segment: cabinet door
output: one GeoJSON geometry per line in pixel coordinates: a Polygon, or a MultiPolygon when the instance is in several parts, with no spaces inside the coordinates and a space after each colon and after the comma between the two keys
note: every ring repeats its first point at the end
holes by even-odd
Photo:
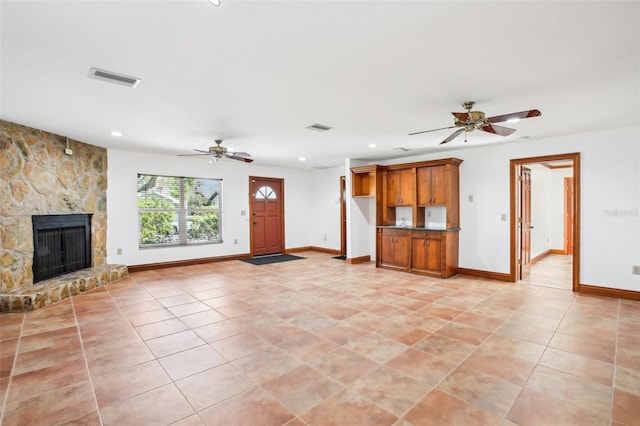
{"type": "Polygon", "coordinates": [[[410,238],[407,234],[406,236],[399,236],[395,237],[394,250],[394,265],[395,265],[404,269],[408,269],[410,264],[410,238]]]}
{"type": "Polygon", "coordinates": [[[380,258],[381,256],[380,262],[382,266],[390,265],[394,265],[394,240],[395,236],[387,234],[383,231],[381,236],[380,247],[380,258]]]}
{"type": "Polygon", "coordinates": [[[387,195],[387,206],[394,206],[399,205],[400,197],[400,179],[401,177],[399,171],[387,171],[387,179],[386,183],[387,195]]]}
{"type": "Polygon", "coordinates": [[[431,171],[431,204],[446,204],[448,200],[447,199],[447,187],[446,170],[447,166],[442,165],[440,166],[436,166],[430,167],[431,171]]]}

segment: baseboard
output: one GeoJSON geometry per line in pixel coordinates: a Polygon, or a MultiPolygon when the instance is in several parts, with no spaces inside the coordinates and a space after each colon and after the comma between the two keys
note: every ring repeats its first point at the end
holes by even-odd
{"type": "Polygon", "coordinates": [[[313,251],[313,247],[311,246],[307,246],[305,247],[301,247],[291,248],[285,249],[284,253],[287,254],[302,252],[307,251],[313,251]]]}
{"type": "Polygon", "coordinates": [[[222,262],[225,261],[246,259],[251,257],[249,253],[244,254],[224,256],[192,259],[154,263],[149,264],[129,265],[127,266],[130,273],[159,269],[187,266],[191,266],[206,263],[222,262]]]}
{"type": "Polygon", "coordinates": [[[543,259],[547,256],[551,254],[551,250],[547,250],[532,258],[530,261],[530,265],[532,265],[538,262],[543,259]]]}
{"type": "Polygon", "coordinates": [[[308,246],[306,247],[300,247],[287,249],[286,248],[285,253],[289,254],[290,253],[294,253],[308,251],[313,251],[325,253],[335,255],[339,255],[341,254],[340,250],[325,248],[314,246],[308,246]]]}
{"type": "MultiPolygon", "coordinates": [[[[206,263],[210,263],[244,259],[252,257],[250,253],[246,253],[244,254],[192,259],[145,264],[133,265],[129,265],[127,266],[130,273],[159,269],[187,266],[191,266],[206,263]]],[[[309,251],[314,251],[336,255],[340,255],[340,251],[331,249],[311,246],[301,247],[286,249],[284,253],[288,254],[309,251]]]]}
{"type": "Polygon", "coordinates": [[[584,284],[580,284],[579,287],[578,292],[584,294],[607,297],[640,301],[640,292],[636,291],[603,287],[588,285],[584,284]]]}
{"type": "Polygon", "coordinates": [[[549,252],[551,254],[566,255],[566,253],[564,249],[550,249],[549,252]]]}
{"type": "Polygon", "coordinates": [[[511,278],[510,274],[479,270],[463,268],[458,268],[458,274],[463,275],[474,277],[483,278],[500,281],[509,282],[514,282],[511,278]]]}
{"type": "Polygon", "coordinates": [[[348,264],[356,264],[370,262],[371,260],[370,255],[366,255],[366,256],[357,257],[353,258],[349,258],[345,259],[345,262],[348,264]]]}

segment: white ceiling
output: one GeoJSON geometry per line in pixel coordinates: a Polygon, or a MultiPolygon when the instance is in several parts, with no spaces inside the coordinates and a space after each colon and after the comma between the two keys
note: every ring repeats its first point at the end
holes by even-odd
{"type": "Polygon", "coordinates": [[[219,137],[227,147],[250,152],[257,163],[305,168],[342,165],[345,158],[386,159],[402,156],[397,147],[412,149],[405,155],[503,142],[533,143],[540,138],[640,124],[640,2],[636,1],[260,1],[227,0],[218,8],[203,0],[175,1],[16,1],[0,1],[1,37],[0,118],[104,147],[175,155],[191,153],[193,148],[206,149],[219,137]],[[453,125],[452,111],[463,111],[460,103],[471,100],[489,116],[537,108],[543,114],[509,126],[519,130],[508,138],[477,131],[441,147],[439,143],[453,131],[449,129],[410,137],[407,133],[453,125]],[[88,78],[91,66],[140,78],[142,82],[134,89],[88,78]],[[315,132],[305,128],[317,122],[334,128],[326,132],[315,132]],[[110,135],[113,130],[124,133],[119,139],[110,135]]]}

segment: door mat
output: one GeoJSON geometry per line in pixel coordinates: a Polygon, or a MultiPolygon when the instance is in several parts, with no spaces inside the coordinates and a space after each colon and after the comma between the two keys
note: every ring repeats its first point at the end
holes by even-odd
{"type": "Polygon", "coordinates": [[[262,256],[246,259],[241,259],[242,261],[256,265],[260,265],[276,263],[289,261],[301,259],[304,259],[304,257],[286,254],[280,255],[272,255],[262,256]]]}

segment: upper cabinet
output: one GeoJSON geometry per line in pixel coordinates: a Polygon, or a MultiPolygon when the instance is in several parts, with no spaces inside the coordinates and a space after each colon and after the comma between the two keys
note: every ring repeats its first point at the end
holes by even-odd
{"type": "Polygon", "coordinates": [[[458,159],[446,159],[442,164],[428,165],[416,168],[416,181],[417,203],[417,207],[445,206],[446,210],[446,228],[459,228],[459,164],[463,161],[458,159]]]}
{"type": "Polygon", "coordinates": [[[437,166],[421,167],[417,168],[417,203],[420,206],[435,205],[441,205],[446,204],[448,200],[446,186],[446,166],[442,165],[437,166]]]}
{"type": "Polygon", "coordinates": [[[381,182],[382,180],[381,166],[372,165],[374,166],[364,166],[354,167],[351,169],[352,173],[352,197],[377,197],[382,191],[382,186],[381,182]]]}
{"type": "Polygon", "coordinates": [[[386,202],[387,206],[412,206],[414,202],[415,186],[414,169],[401,169],[399,170],[388,170],[386,173],[386,202]]]}

